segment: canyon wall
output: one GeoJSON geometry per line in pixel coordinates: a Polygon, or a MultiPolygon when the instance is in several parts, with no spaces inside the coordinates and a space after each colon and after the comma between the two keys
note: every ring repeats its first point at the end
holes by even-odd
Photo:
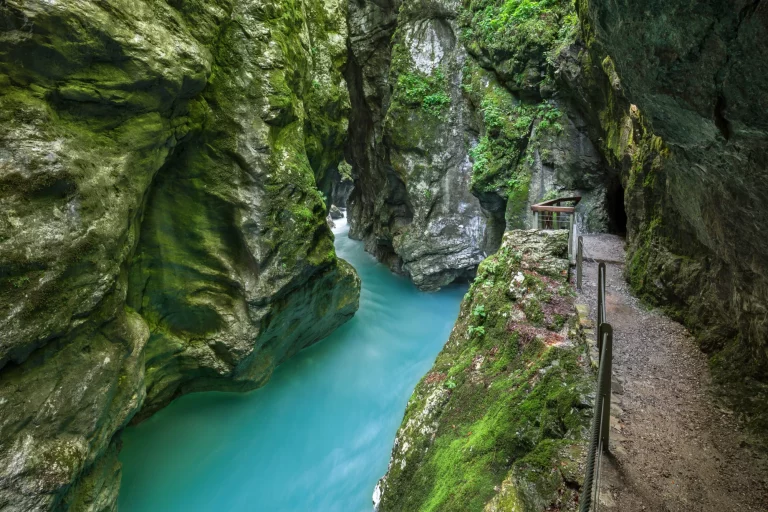
{"type": "Polygon", "coordinates": [[[343,72],[346,60],[346,3],[318,1],[249,2],[236,0],[63,2],[7,1],[0,5],[0,317],[0,508],[4,510],[113,510],[119,486],[118,436],[127,422],[145,417],[185,392],[210,389],[245,390],[262,385],[280,361],[321,338],[355,314],[360,282],[351,266],[336,258],[332,235],[325,222],[326,205],[315,184],[342,160],[350,103],[343,72]]]}
{"type": "Polygon", "coordinates": [[[694,2],[672,1],[639,3],[580,0],[578,4],[584,42],[579,53],[564,54],[561,77],[589,120],[592,133],[609,165],[619,171],[626,190],[628,279],[637,295],[685,323],[695,334],[704,350],[712,355],[714,374],[754,428],[768,430],[768,246],[762,221],[768,213],[768,123],[764,114],[768,101],[768,5],[759,1],[720,2],[705,0],[694,2]]]}
{"type": "Polygon", "coordinates": [[[421,1],[350,2],[350,65],[347,73],[353,107],[347,153],[355,172],[355,189],[350,201],[351,236],[364,240],[366,249],[396,271],[406,274],[422,289],[433,290],[457,280],[471,279],[479,262],[499,247],[504,230],[531,226],[530,204],[559,195],[579,194],[585,197],[579,211],[583,230],[606,231],[609,221],[604,207],[608,178],[603,172],[600,156],[587,135],[585,123],[578,111],[562,100],[554,79],[553,56],[577,36],[577,18],[569,2],[551,2],[532,12],[519,13],[505,25],[493,22],[507,8],[498,2],[421,1]]]}

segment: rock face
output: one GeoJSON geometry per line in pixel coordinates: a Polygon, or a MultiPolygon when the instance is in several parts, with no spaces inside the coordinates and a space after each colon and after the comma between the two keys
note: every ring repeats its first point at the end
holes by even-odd
{"type": "Polygon", "coordinates": [[[577,221],[582,231],[606,231],[609,227],[609,219],[603,205],[611,176],[605,172],[601,157],[588,136],[587,124],[578,107],[561,89],[557,77],[561,73],[559,55],[578,42],[578,20],[570,1],[497,3],[477,1],[465,3],[461,14],[462,38],[475,64],[467,69],[463,89],[470,98],[479,118],[480,136],[478,142],[469,152],[473,162],[472,191],[493,215],[496,230],[532,227],[531,204],[560,196],[580,195],[583,199],[577,211],[577,221]]]}
{"type": "Polygon", "coordinates": [[[626,192],[626,209],[628,216],[628,278],[635,292],[685,322],[698,336],[705,351],[712,353],[717,376],[725,379],[756,427],[768,430],[768,246],[762,221],[768,212],[768,121],[764,113],[768,98],[768,5],[762,2],[673,1],[642,3],[578,0],[586,49],[572,58],[563,75],[592,113],[590,123],[608,163],[621,173],[626,192]],[[626,37],[630,25],[633,38],[626,37]]]}
{"type": "Polygon", "coordinates": [[[350,81],[354,112],[349,144],[352,163],[356,170],[356,185],[351,198],[350,235],[365,240],[366,248],[394,270],[406,273],[423,289],[436,289],[459,278],[470,276],[485,254],[485,219],[478,201],[469,192],[471,167],[466,148],[470,142],[468,105],[460,90],[461,68],[467,55],[458,39],[456,21],[457,2],[365,3],[350,2],[351,51],[350,81]]]}
{"type": "Polygon", "coordinates": [[[115,434],[133,418],[143,418],[185,392],[208,389],[251,389],[264,383],[279,362],[324,336],[355,314],[360,283],[352,267],[335,257],[332,235],[324,222],[326,208],[315,183],[341,160],[350,104],[342,72],[346,58],[346,4],[326,1],[288,2],[215,1],[167,2],[157,0],[59,3],[9,0],[0,6],[0,117],[0,486],[0,507],[4,510],[113,510],[120,482],[115,434]]]}
{"type": "Polygon", "coordinates": [[[471,278],[479,262],[499,247],[504,230],[531,226],[530,204],[550,196],[579,194],[585,197],[580,213],[583,230],[606,230],[609,222],[603,207],[607,181],[599,154],[587,136],[586,123],[576,109],[558,98],[552,55],[575,40],[577,19],[569,1],[534,4],[534,12],[515,13],[514,22],[494,23],[505,7],[486,2],[441,2],[350,2],[351,56],[349,75],[353,107],[348,153],[357,172],[350,213],[351,235],[365,240],[367,249],[395,270],[408,274],[421,289],[432,290],[458,279],[471,278]]]}
{"type": "Polygon", "coordinates": [[[342,212],[336,205],[332,205],[329,212],[330,217],[335,220],[340,219],[344,216],[342,212]]]}
{"type": "Polygon", "coordinates": [[[579,466],[584,454],[584,438],[592,414],[587,398],[595,383],[585,363],[585,345],[576,326],[571,288],[567,281],[567,232],[512,231],[505,234],[500,250],[481,264],[477,277],[463,301],[458,321],[432,369],[415,388],[395,441],[387,474],[374,490],[374,503],[378,511],[391,511],[431,509],[445,511],[490,510],[578,510],[578,496],[574,490],[582,477],[579,466]]]}

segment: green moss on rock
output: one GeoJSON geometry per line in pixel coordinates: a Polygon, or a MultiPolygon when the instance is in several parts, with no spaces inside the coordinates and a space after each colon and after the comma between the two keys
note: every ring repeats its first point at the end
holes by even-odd
{"type": "Polygon", "coordinates": [[[575,510],[577,496],[565,483],[579,482],[577,472],[561,470],[563,460],[580,461],[590,413],[587,397],[594,381],[584,361],[583,347],[575,326],[571,292],[567,283],[566,234],[529,231],[507,232],[500,250],[481,264],[476,278],[462,303],[460,316],[449,339],[429,373],[421,380],[410,400],[392,452],[388,473],[380,482],[376,492],[379,510],[508,510],[538,510],[551,506],[575,510]]]}
{"type": "Polygon", "coordinates": [[[3,47],[0,56],[0,134],[6,152],[0,175],[0,434],[0,505],[17,510],[113,510],[120,477],[115,467],[116,433],[130,421],[144,418],[180,394],[203,389],[251,389],[266,382],[277,364],[348,320],[357,308],[360,284],[353,268],[336,257],[317,181],[341,160],[350,104],[342,74],[346,64],[346,3],[320,0],[251,2],[220,0],[52,3],[9,0],[0,7],[3,47]]]}

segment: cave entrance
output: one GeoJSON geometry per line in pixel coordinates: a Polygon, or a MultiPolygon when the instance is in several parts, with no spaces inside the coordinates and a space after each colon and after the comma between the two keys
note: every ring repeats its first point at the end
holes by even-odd
{"type": "Polygon", "coordinates": [[[609,233],[625,236],[627,231],[627,216],[625,208],[625,191],[619,179],[615,178],[609,184],[607,188],[606,201],[606,209],[608,216],[608,227],[609,233]]]}

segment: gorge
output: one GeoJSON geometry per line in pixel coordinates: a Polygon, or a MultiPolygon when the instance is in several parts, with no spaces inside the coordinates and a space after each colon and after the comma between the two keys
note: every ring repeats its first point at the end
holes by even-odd
{"type": "MultiPolygon", "coordinates": [[[[718,400],[722,398],[761,450],[768,448],[768,249],[764,223],[768,206],[768,6],[760,0],[616,0],[1,0],[0,13],[0,511],[168,509],[177,497],[140,497],[134,489],[120,497],[122,459],[127,483],[140,481],[141,434],[202,407],[222,410],[217,429],[251,425],[233,404],[253,402],[264,415],[279,414],[277,402],[342,399],[345,374],[365,350],[387,352],[370,372],[387,404],[358,425],[379,428],[366,461],[366,492],[356,483],[354,504],[329,492],[324,510],[357,509],[363,493],[382,510],[534,510],[575,507],[593,376],[583,357],[584,335],[578,326],[563,237],[535,230],[530,205],[556,197],[581,196],[575,219],[579,232],[626,235],[626,282],[637,298],[687,326],[708,358],[718,400]],[[350,241],[340,220],[336,241],[326,219],[332,204],[347,208],[350,241]],[[253,391],[241,397],[188,393],[253,391]],[[329,396],[304,394],[327,385],[329,396]],[[542,468],[566,468],[538,479],[542,468]],[[372,298],[379,285],[393,295],[372,298]],[[306,378],[312,389],[291,391],[306,378]],[[310,367],[316,356],[328,369],[310,367]],[[461,286],[470,288],[459,308],[461,286]]],[[[312,403],[314,419],[293,433],[299,440],[324,424],[321,403],[312,403]]],[[[307,504],[264,501],[271,509],[304,510],[307,504]]],[[[160,436],[155,455],[179,449],[160,436]]],[[[354,418],[354,413],[328,410],[332,419],[354,418]]]]}
{"type": "Polygon", "coordinates": [[[394,275],[363,251],[362,244],[347,239],[344,221],[335,228],[337,254],[355,266],[362,280],[360,309],[354,318],[317,346],[309,348],[279,367],[266,387],[249,395],[194,394],[183,398],[140,425],[126,430],[120,457],[123,467],[120,510],[164,511],[177,510],[242,510],[257,506],[264,510],[332,510],[345,511],[370,509],[372,488],[385,470],[390,447],[379,440],[394,438],[406,402],[416,382],[429,368],[452,328],[464,289],[456,286],[432,295],[417,291],[406,279],[394,275]]]}

